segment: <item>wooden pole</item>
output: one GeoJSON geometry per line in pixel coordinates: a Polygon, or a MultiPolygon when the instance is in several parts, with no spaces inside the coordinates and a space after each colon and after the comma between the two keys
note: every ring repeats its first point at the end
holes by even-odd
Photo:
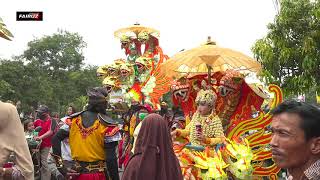
{"type": "Polygon", "coordinates": [[[208,73],[208,87],[209,85],[208,89],[211,89],[212,88],[211,81],[211,65],[210,67],[207,63],[206,67],[207,65],[208,73]]]}

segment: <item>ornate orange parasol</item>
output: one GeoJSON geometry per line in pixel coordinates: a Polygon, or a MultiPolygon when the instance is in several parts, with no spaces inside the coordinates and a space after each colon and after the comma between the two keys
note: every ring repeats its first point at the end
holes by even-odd
{"type": "Polygon", "coordinates": [[[3,38],[11,41],[10,37],[11,39],[13,36],[11,32],[7,29],[5,24],[3,22],[2,18],[0,18],[0,37],[1,37],[3,38]]]}
{"type": "Polygon", "coordinates": [[[245,55],[241,53],[230,49],[217,46],[215,42],[214,43],[209,36],[207,43],[198,47],[185,51],[180,52],[173,56],[169,60],[162,64],[161,69],[167,76],[172,77],[176,77],[183,73],[190,74],[194,74],[205,73],[212,70],[214,72],[220,71],[224,71],[230,69],[236,69],[257,72],[261,71],[261,65],[255,60],[250,57],[245,55]]]}

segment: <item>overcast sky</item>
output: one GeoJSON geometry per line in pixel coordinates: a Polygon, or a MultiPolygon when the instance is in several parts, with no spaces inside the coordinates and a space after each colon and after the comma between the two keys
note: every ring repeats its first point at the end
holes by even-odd
{"type": "Polygon", "coordinates": [[[27,43],[37,37],[41,37],[56,32],[58,28],[73,32],[78,32],[84,39],[88,47],[84,50],[85,62],[90,64],[99,65],[106,64],[118,58],[124,57],[124,53],[120,48],[120,41],[113,36],[114,31],[120,28],[126,27],[138,22],[142,25],[152,27],[160,31],[160,45],[166,54],[171,56],[182,49],[189,49],[197,46],[206,41],[208,35],[220,46],[237,50],[252,57],[253,55],[250,49],[256,40],[266,35],[267,31],[267,24],[273,21],[276,11],[272,0],[184,0],[160,0],[156,1],[148,0],[116,0],[112,1],[84,0],[6,0],[0,7],[0,16],[6,24],[8,28],[15,36],[12,42],[0,40],[0,58],[8,58],[12,56],[21,54],[27,48],[27,43]],[[43,11],[44,19],[42,22],[26,22],[16,21],[16,11],[43,11]]]}

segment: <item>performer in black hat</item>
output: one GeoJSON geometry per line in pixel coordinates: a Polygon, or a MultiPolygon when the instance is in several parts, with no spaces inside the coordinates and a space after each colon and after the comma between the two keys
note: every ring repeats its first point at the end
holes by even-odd
{"type": "MultiPolygon", "coordinates": [[[[59,167],[63,167],[58,157],[61,157],[61,142],[64,138],[69,137],[72,158],[75,162],[74,168],[67,170],[68,174],[76,175],[78,180],[84,179],[88,180],[93,179],[97,179],[102,180],[111,178],[113,180],[119,180],[116,152],[116,147],[121,137],[117,123],[117,122],[106,115],[106,110],[108,103],[106,99],[108,95],[107,90],[101,87],[91,88],[87,93],[89,100],[88,105],[84,111],[71,115],[69,121],[69,129],[60,129],[52,139],[53,147],[53,156],[55,157],[59,167]]],[[[67,173],[65,169],[61,168],[63,173],[67,173]]]]}

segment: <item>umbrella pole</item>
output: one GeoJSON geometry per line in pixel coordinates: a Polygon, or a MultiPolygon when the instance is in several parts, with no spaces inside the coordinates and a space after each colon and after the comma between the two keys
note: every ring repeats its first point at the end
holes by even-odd
{"type": "Polygon", "coordinates": [[[212,85],[211,84],[211,65],[210,67],[207,63],[206,67],[207,65],[208,73],[208,87],[209,85],[208,89],[211,89],[212,85]]]}

